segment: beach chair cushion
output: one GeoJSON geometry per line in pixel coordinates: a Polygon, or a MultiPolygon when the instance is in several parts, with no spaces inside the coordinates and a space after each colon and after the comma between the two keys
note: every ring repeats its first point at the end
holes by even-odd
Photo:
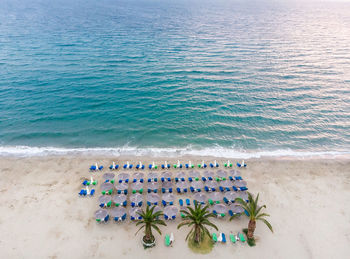
{"type": "Polygon", "coordinates": [[[179,199],[179,204],[182,208],[183,204],[183,200],[181,199],[179,199]]]}
{"type": "Polygon", "coordinates": [[[226,237],[224,233],[222,233],[222,243],[226,243],[226,237]]]}
{"type": "Polygon", "coordinates": [[[238,235],[241,242],[245,242],[246,241],[244,235],[241,233],[238,234],[238,235]]]}
{"type": "Polygon", "coordinates": [[[170,246],[170,237],[167,233],[165,237],[165,244],[166,246],[170,246]]]}
{"type": "Polygon", "coordinates": [[[236,243],[236,237],[232,234],[228,235],[230,236],[230,239],[232,243],[236,243]]]}
{"type": "Polygon", "coordinates": [[[213,241],[215,242],[219,241],[217,239],[217,237],[216,233],[213,233],[212,236],[213,241]]]}

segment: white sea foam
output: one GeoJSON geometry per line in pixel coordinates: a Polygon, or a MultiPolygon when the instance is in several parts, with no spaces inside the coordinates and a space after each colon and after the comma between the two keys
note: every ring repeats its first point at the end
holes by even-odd
{"type": "Polygon", "coordinates": [[[47,156],[81,155],[80,156],[88,155],[111,156],[136,156],[140,157],[144,156],[157,157],[179,157],[188,155],[195,156],[202,156],[219,157],[243,159],[269,157],[290,157],[307,158],[330,157],[350,157],[350,151],[329,151],[321,152],[299,151],[289,150],[291,149],[268,151],[246,151],[220,147],[206,148],[199,149],[193,148],[191,146],[183,148],[146,148],[130,147],[128,146],[112,148],[107,147],[103,148],[70,148],[48,147],[11,146],[0,146],[0,156],[28,157],[47,156]]]}

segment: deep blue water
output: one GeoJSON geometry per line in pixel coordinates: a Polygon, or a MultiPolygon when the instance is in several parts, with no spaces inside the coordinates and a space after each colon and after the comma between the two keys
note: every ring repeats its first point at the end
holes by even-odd
{"type": "Polygon", "coordinates": [[[111,0],[57,0],[51,1],[21,0],[0,0],[0,154],[16,146],[70,148],[94,148],[99,147],[132,149],[206,150],[208,154],[223,150],[237,152],[350,152],[350,3],[341,2],[245,1],[172,0],[127,1],[111,0]]]}

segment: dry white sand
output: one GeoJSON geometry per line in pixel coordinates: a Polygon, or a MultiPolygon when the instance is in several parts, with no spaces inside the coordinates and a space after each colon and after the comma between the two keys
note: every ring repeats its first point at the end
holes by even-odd
{"type": "MultiPolygon", "coordinates": [[[[156,234],[157,244],[155,248],[144,250],[140,242],[142,232],[135,237],[136,225],[128,220],[118,225],[111,221],[107,224],[97,224],[93,217],[94,211],[98,209],[97,200],[100,191],[92,198],[79,198],[77,194],[81,188],[82,178],[91,176],[88,169],[92,162],[97,161],[108,167],[112,159],[72,157],[38,157],[34,158],[0,158],[0,258],[116,258],[120,257],[137,258],[270,258],[350,258],[350,159],[299,160],[277,159],[259,159],[250,161],[247,169],[241,170],[243,177],[248,183],[249,190],[254,193],[260,193],[262,203],[267,205],[267,213],[272,214],[269,219],[276,233],[271,233],[265,225],[258,223],[256,233],[259,239],[256,247],[252,248],[245,244],[217,244],[209,255],[198,255],[191,252],[184,240],[188,230],[184,228],[180,230],[175,229],[180,220],[179,216],[175,222],[168,222],[168,227],[162,227],[163,237],[156,234]],[[175,240],[173,247],[164,247],[164,234],[174,232],[175,240]]],[[[247,216],[231,222],[227,219],[213,219],[219,229],[227,234],[241,230],[248,222],[247,216]]],[[[95,173],[97,179],[101,180],[102,173],[95,173]]],[[[140,158],[127,158],[131,161],[139,161],[140,158]]],[[[151,158],[142,158],[141,161],[151,161],[151,158]]]]}

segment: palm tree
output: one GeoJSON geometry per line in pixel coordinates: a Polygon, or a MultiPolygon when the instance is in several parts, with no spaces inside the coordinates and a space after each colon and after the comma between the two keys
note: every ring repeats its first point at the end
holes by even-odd
{"type": "Polygon", "coordinates": [[[216,216],[214,214],[209,212],[208,210],[209,204],[202,208],[202,204],[198,203],[195,203],[195,207],[194,209],[188,206],[186,210],[181,210],[181,211],[184,215],[183,219],[185,220],[179,224],[177,228],[179,229],[183,226],[187,225],[188,227],[193,226],[192,228],[186,237],[186,241],[192,234],[194,237],[194,242],[198,244],[202,241],[203,234],[207,234],[210,238],[210,234],[206,226],[208,226],[212,227],[217,230],[219,229],[212,223],[207,218],[214,217],[216,216]]]}
{"type": "MultiPolygon", "coordinates": [[[[255,200],[252,194],[248,192],[248,198],[249,202],[247,203],[241,198],[237,198],[234,200],[238,203],[237,205],[241,207],[247,212],[250,219],[249,222],[247,235],[248,239],[254,239],[254,233],[256,226],[256,221],[258,220],[264,222],[271,231],[273,233],[273,229],[271,225],[264,217],[266,217],[270,215],[266,213],[260,213],[263,208],[266,208],[266,205],[260,206],[258,206],[259,193],[257,196],[255,200]]],[[[230,220],[231,220],[237,216],[237,213],[230,218],[230,220]]]]}
{"type": "Polygon", "coordinates": [[[141,229],[145,228],[145,235],[143,238],[144,243],[148,244],[152,244],[154,241],[154,237],[152,233],[152,228],[155,229],[161,236],[161,231],[157,225],[161,225],[166,226],[166,223],[162,220],[158,218],[163,215],[162,211],[160,211],[154,212],[154,210],[155,206],[154,206],[150,208],[147,204],[146,211],[142,210],[138,212],[137,212],[142,218],[142,220],[138,221],[136,224],[136,226],[142,225],[136,233],[135,236],[141,229]]]}

